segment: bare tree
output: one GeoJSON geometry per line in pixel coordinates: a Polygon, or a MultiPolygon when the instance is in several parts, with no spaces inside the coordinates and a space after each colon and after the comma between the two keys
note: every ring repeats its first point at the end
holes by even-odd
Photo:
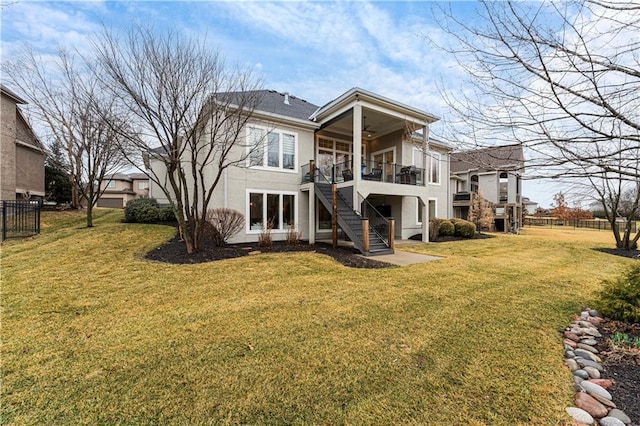
{"type": "MultiPolygon", "coordinates": [[[[477,17],[471,24],[460,21],[449,9],[439,8],[441,27],[455,41],[447,46],[441,46],[454,55],[458,63],[465,71],[469,90],[455,93],[445,91],[444,95],[456,118],[450,123],[467,143],[479,145],[505,141],[511,143],[518,141],[526,147],[528,171],[541,176],[592,182],[592,192],[602,188],[603,179],[622,180],[636,185],[640,176],[637,159],[640,154],[640,98],[636,95],[640,90],[640,6],[630,2],[576,0],[567,2],[483,2],[477,17]]],[[[620,186],[603,184],[610,191],[620,186]]]]}
{"type": "MultiPolygon", "coordinates": [[[[102,193],[101,184],[108,173],[114,173],[126,165],[117,139],[119,134],[102,118],[108,115],[113,115],[113,99],[105,95],[96,80],[92,78],[85,67],[78,65],[72,56],[61,48],[57,56],[49,62],[37,55],[26,45],[21,53],[14,61],[2,64],[6,74],[29,100],[32,107],[29,111],[32,115],[50,134],[50,138],[62,144],[66,152],[67,168],[72,186],[72,206],[80,209],[83,198],[87,207],[87,227],[93,227],[93,209],[102,193]]],[[[121,119],[118,126],[125,126],[125,122],[121,119]]]]}
{"type": "Polygon", "coordinates": [[[261,140],[246,137],[246,126],[252,119],[254,110],[260,100],[259,84],[250,71],[237,68],[228,68],[219,53],[207,47],[205,42],[183,37],[173,30],[159,35],[149,28],[138,26],[133,28],[121,39],[108,29],[94,42],[97,59],[97,68],[105,84],[120,101],[120,108],[138,127],[139,133],[122,133],[128,145],[144,155],[144,168],[136,158],[129,156],[130,161],[137,165],[164,194],[173,207],[189,253],[197,252],[201,247],[202,231],[213,194],[226,169],[233,166],[244,166],[252,154],[261,144],[261,140]]]}

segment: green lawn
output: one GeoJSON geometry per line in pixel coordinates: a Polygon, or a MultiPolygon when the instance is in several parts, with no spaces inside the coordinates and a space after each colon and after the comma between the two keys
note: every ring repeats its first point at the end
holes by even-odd
{"type": "Polygon", "coordinates": [[[438,262],[381,270],[349,269],[322,255],[310,253],[262,255],[198,265],[170,265],[145,261],[142,254],[171,237],[174,230],[163,226],[122,224],[120,211],[98,210],[94,229],[85,229],[81,213],[48,213],[43,216],[42,235],[29,240],[8,242],[2,245],[2,424],[347,424],[559,424],[568,420],[563,408],[572,403],[571,378],[563,363],[563,351],[559,332],[600,286],[600,280],[615,275],[632,261],[593,251],[592,247],[611,246],[611,235],[605,231],[526,228],[523,235],[469,241],[415,246],[411,250],[445,257],[438,262]]]}

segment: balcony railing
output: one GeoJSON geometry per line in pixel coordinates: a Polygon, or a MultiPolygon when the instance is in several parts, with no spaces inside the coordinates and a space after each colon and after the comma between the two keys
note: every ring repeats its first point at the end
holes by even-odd
{"type": "MultiPolygon", "coordinates": [[[[408,166],[397,164],[381,164],[371,161],[364,161],[361,166],[361,179],[364,180],[407,185],[424,186],[425,170],[414,166],[408,166]]],[[[350,162],[339,163],[331,166],[321,166],[315,165],[314,169],[316,174],[321,174],[329,181],[338,183],[352,181],[354,174],[351,160],[350,162]]],[[[301,167],[301,183],[307,183],[312,181],[317,182],[317,175],[315,179],[311,179],[310,172],[310,164],[306,164],[301,167]]]]}

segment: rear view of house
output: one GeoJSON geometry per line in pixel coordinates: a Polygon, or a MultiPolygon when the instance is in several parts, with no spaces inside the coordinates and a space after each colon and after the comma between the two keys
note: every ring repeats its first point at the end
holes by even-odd
{"type": "Polygon", "coordinates": [[[522,225],[523,202],[521,177],[524,172],[524,158],[522,144],[513,145],[499,146],[461,152],[451,153],[451,178],[453,217],[467,219],[475,197],[481,196],[493,205],[495,217],[495,230],[507,232],[519,229],[522,225]]]}
{"type": "MultiPolygon", "coordinates": [[[[266,225],[271,227],[274,240],[284,240],[292,227],[310,242],[331,237],[334,218],[340,229],[340,235],[350,240],[366,255],[392,251],[394,239],[418,235],[424,241],[428,241],[428,221],[430,216],[448,217],[448,154],[451,147],[429,138],[429,125],[438,119],[427,112],[358,88],[354,88],[321,107],[286,93],[265,90],[260,92],[260,101],[244,129],[245,145],[258,146],[241,166],[226,168],[220,185],[216,188],[210,208],[225,207],[240,211],[246,218],[245,229],[231,242],[255,242],[266,225]],[[363,219],[368,225],[363,229],[363,219]]],[[[162,191],[150,182],[150,196],[162,203],[168,202],[162,191]]],[[[150,165],[160,176],[163,165],[153,160],[150,165]]]]}

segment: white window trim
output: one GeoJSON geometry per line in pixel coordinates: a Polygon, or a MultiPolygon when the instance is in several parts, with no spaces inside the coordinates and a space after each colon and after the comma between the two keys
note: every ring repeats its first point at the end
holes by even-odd
{"type": "MultiPolygon", "coordinates": [[[[434,201],[435,207],[435,216],[433,217],[437,217],[438,205],[438,199],[436,198],[428,198],[426,207],[427,209],[427,215],[429,215],[429,202],[434,201]]],[[[420,201],[417,197],[416,200],[416,207],[417,205],[416,214],[416,225],[418,226],[422,226],[422,222],[417,220],[419,216],[420,205],[420,201]]],[[[433,219],[430,216],[429,219],[433,219]]]]}
{"type": "MultiPolygon", "coordinates": [[[[324,150],[331,150],[333,157],[333,165],[337,164],[336,163],[336,154],[339,153],[348,155],[350,162],[353,158],[353,144],[351,141],[335,138],[333,137],[320,136],[316,139],[315,150],[315,154],[316,162],[319,157],[320,153],[320,149],[319,142],[320,138],[329,141],[333,142],[333,148],[321,148],[324,150]],[[336,142],[340,143],[344,143],[349,145],[349,152],[336,149],[336,142]]],[[[362,146],[365,151],[365,160],[366,158],[366,144],[363,143],[362,146]]]]}
{"type": "Polygon", "coordinates": [[[110,188],[114,189],[116,187],[116,183],[115,180],[110,180],[106,183],[105,188],[110,188]]]}
{"type": "Polygon", "coordinates": [[[428,178],[429,185],[438,186],[442,186],[442,154],[434,151],[429,151],[427,157],[429,160],[429,166],[428,170],[429,176],[429,180],[428,178]],[[438,172],[437,170],[438,178],[438,182],[432,182],[431,163],[432,159],[435,159],[438,165],[438,172]]]}
{"type": "Polygon", "coordinates": [[[251,165],[251,158],[250,154],[252,146],[247,145],[246,150],[247,154],[246,163],[247,167],[253,170],[275,171],[278,172],[298,174],[299,154],[298,155],[299,147],[299,136],[298,132],[279,129],[272,129],[259,125],[246,125],[246,138],[248,141],[250,134],[250,128],[257,129],[264,131],[265,137],[262,143],[263,145],[263,166],[251,165]],[[283,134],[288,134],[294,136],[294,162],[293,169],[287,169],[283,168],[283,134]],[[268,133],[277,133],[279,136],[279,167],[268,166],[268,133]]]}
{"type": "MultiPolygon", "coordinates": [[[[282,223],[282,195],[294,195],[294,224],[296,228],[299,228],[298,202],[298,192],[294,191],[279,191],[260,189],[246,189],[245,213],[245,231],[247,235],[259,235],[263,230],[252,230],[250,220],[250,194],[262,194],[263,198],[263,221],[266,217],[267,211],[266,194],[279,195],[279,222],[282,223]]],[[[272,234],[286,234],[289,229],[272,229],[272,234]]]]}
{"type": "Polygon", "coordinates": [[[382,154],[388,152],[393,152],[394,161],[393,164],[397,164],[396,146],[389,148],[388,148],[374,152],[370,154],[370,161],[373,162],[376,155],[382,154]]]}

